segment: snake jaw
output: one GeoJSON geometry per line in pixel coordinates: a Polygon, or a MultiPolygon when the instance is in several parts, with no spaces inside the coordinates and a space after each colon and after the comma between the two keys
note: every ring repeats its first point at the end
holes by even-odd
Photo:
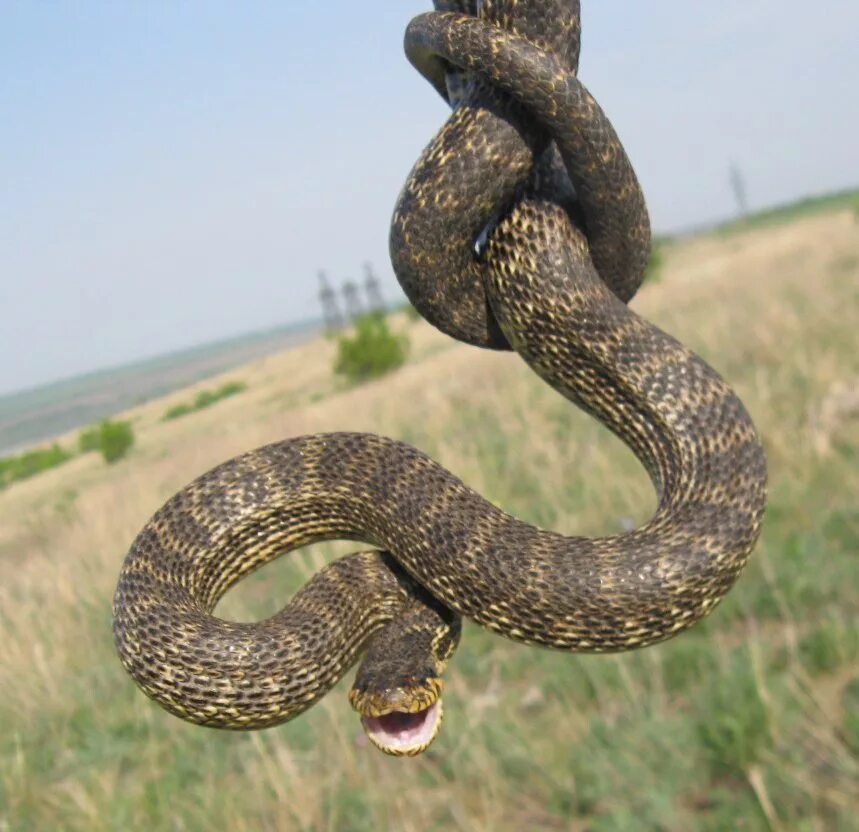
{"type": "Polygon", "coordinates": [[[384,753],[394,756],[415,756],[426,750],[438,734],[443,716],[441,693],[443,682],[438,678],[429,678],[414,687],[398,687],[382,690],[370,691],[353,688],[349,695],[351,705],[360,714],[362,726],[370,742],[384,753]]]}
{"type": "Polygon", "coordinates": [[[438,699],[427,708],[411,712],[392,710],[380,716],[361,716],[361,722],[368,739],[380,750],[392,756],[416,756],[425,751],[437,736],[443,717],[442,699],[438,699]]]}

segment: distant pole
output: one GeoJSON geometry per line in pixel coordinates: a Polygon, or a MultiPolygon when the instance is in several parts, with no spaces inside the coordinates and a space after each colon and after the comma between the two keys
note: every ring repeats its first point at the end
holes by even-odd
{"type": "Polygon", "coordinates": [[[338,331],[343,325],[343,318],[337,300],[337,295],[328,282],[327,277],[324,271],[320,270],[318,273],[318,277],[320,285],[319,296],[322,306],[326,332],[331,333],[338,331]]]}
{"type": "Polygon", "coordinates": [[[748,215],[747,193],[746,188],[745,179],[739,166],[733,161],[730,168],[730,181],[738,209],[739,215],[742,219],[748,215]]]}
{"type": "Polygon", "coordinates": [[[342,290],[347,314],[349,318],[353,322],[362,316],[364,312],[357,284],[351,280],[347,280],[343,285],[342,290]]]}
{"type": "Polygon", "coordinates": [[[365,278],[364,286],[368,307],[371,312],[378,312],[380,313],[385,311],[385,304],[382,296],[379,282],[374,272],[371,264],[368,262],[364,264],[365,278]]]}

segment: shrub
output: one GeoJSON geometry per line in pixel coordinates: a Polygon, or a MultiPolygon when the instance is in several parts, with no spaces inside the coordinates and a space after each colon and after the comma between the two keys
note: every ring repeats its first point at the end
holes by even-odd
{"type": "Polygon", "coordinates": [[[644,282],[649,283],[658,283],[662,276],[662,272],[664,264],[664,254],[666,246],[665,241],[659,238],[654,238],[651,245],[651,251],[649,260],[644,277],[644,282]]]}
{"type": "Polygon", "coordinates": [[[163,421],[166,421],[178,418],[195,411],[192,405],[182,403],[174,406],[168,409],[164,414],[163,421]]]}
{"type": "Polygon", "coordinates": [[[93,426],[83,431],[79,436],[78,444],[81,452],[100,451],[106,462],[112,463],[124,457],[134,443],[134,434],[130,422],[105,420],[98,425],[93,426]]]}
{"type": "Polygon", "coordinates": [[[193,403],[181,403],[168,409],[163,416],[162,421],[169,421],[209,407],[221,400],[237,394],[247,389],[247,385],[242,382],[228,382],[214,390],[206,390],[199,392],[193,403]]]}
{"type": "Polygon", "coordinates": [[[57,467],[72,458],[73,454],[55,443],[49,448],[44,448],[30,451],[14,456],[0,459],[0,490],[15,481],[28,478],[51,468],[57,467]]]}
{"type": "Polygon", "coordinates": [[[130,422],[124,421],[113,422],[106,420],[101,424],[101,451],[106,463],[113,463],[125,456],[134,443],[134,434],[130,422]]]}
{"type": "Polygon", "coordinates": [[[88,428],[80,433],[78,440],[79,451],[83,453],[99,451],[101,447],[101,429],[99,424],[88,428]]]}
{"type": "Polygon", "coordinates": [[[397,336],[390,331],[386,319],[381,315],[367,315],[357,320],[354,336],[342,335],[338,341],[338,354],[335,365],[335,372],[354,382],[359,382],[383,375],[401,366],[405,361],[408,348],[408,340],[403,336],[397,336]]]}
{"type": "Polygon", "coordinates": [[[90,427],[81,432],[78,441],[79,448],[82,453],[96,451],[101,452],[106,462],[111,463],[123,458],[134,443],[134,434],[130,422],[105,420],[99,424],[90,427]]]}

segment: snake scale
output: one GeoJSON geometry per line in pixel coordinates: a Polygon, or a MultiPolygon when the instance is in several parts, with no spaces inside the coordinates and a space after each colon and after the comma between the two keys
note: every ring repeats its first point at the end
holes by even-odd
{"type": "Polygon", "coordinates": [[[644,199],[631,165],[610,123],[578,78],[580,3],[564,0],[437,0],[435,11],[415,18],[406,33],[406,55],[453,107],[453,114],[415,166],[398,200],[391,228],[391,256],[399,281],[418,310],[439,329],[472,345],[516,351],[546,382],[605,424],[631,448],[648,471],[660,498],[653,519],[631,532],[598,538],[567,537],[529,525],[497,508],[419,450],[373,434],[341,433],[295,437],[236,457],[199,478],[170,499],[141,530],[124,561],[114,601],[114,634],[121,661],[142,689],[172,713],[202,725],[239,729],[268,727],[291,719],[318,701],[364,653],[350,696],[373,743],[391,754],[417,754],[431,743],[440,725],[442,673],[459,640],[461,615],[516,641],[577,652],[619,651],[642,647],[674,636],[711,611],[734,583],[756,542],[765,506],[766,468],[761,442],[749,415],[733,391],[703,360],[628,308],[648,260],[650,232],[644,199]],[[338,559],[314,576],[276,616],[258,623],[224,622],[211,612],[226,590],[257,567],[299,546],[334,538],[359,540],[379,548],[338,559]]]}

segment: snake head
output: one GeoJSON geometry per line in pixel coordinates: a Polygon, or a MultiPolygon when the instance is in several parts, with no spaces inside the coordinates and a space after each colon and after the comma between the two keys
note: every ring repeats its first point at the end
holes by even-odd
{"type": "Polygon", "coordinates": [[[414,756],[425,751],[438,734],[443,714],[441,696],[443,685],[442,675],[448,660],[457,646],[460,634],[460,619],[451,612],[434,604],[427,597],[427,603],[416,601],[387,624],[371,638],[349,695],[351,705],[360,714],[363,728],[370,741],[383,752],[396,756],[414,756]]]}

